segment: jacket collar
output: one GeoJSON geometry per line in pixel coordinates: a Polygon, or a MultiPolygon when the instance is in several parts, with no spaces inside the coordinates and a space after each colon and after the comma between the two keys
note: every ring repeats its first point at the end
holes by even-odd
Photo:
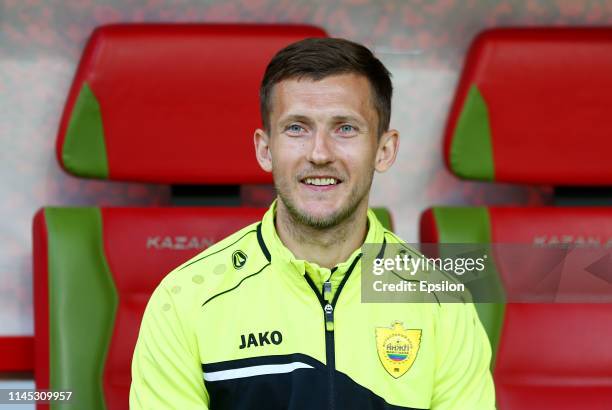
{"type": "MultiPolygon", "coordinates": [[[[307,270],[316,276],[325,277],[329,277],[333,270],[335,276],[342,276],[349,270],[355,259],[361,256],[361,248],[357,248],[349,257],[347,260],[330,269],[322,267],[315,263],[296,258],[293,254],[282,242],[275,229],[276,199],[265,214],[258,228],[258,238],[262,250],[270,262],[280,268],[304,275],[307,270]]],[[[384,229],[372,210],[368,208],[368,231],[364,243],[377,243],[384,247],[384,229]]]]}

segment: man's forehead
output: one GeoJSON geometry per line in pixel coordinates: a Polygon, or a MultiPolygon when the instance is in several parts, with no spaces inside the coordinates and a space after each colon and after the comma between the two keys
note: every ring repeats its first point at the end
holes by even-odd
{"type": "Polygon", "coordinates": [[[305,77],[287,79],[277,83],[274,87],[272,95],[272,115],[278,119],[293,116],[308,115],[307,113],[317,113],[324,112],[326,117],[360,117],[369,120],[374,110],[371,88],[369,82],[365,76],[350,73],[330,76],[317,80],[305,77]]]}

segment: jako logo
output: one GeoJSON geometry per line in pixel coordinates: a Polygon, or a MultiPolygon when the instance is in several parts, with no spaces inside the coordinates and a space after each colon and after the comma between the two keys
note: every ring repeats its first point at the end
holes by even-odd
{"type": "Polygon", "coordinates": [[[247,259],[247,255],[242,251],[240,250],[236,250],[232,255],[232,262],[235,269],[239,269],[243,267],[246,263],[247,259]]]}
{"type": "Polygon", "coordinates": [[[215,243],[214,239],[182,236],[155,236],[153,237],[147,237],[146,248],[151,249],[161,250],[165,249],[178,250],[201,249],[205,249],[215,243]]]}
{"type": "Polygon", "coordinates": [[[242,334],[241,337],[241,343],[238,349],[261,346],[269,344],[279,345],[282,341],[282,334],[278,331],[273,331],[271,332],[268,331],[264,332],[259,332],[257,335],[253,333],[249,333],[248,335],[242,334]]]}

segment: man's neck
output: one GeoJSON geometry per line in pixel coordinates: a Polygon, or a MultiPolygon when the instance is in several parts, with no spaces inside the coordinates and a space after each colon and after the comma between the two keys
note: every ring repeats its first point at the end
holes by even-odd
{"type": "Polygon", "coordinates": [[[297,258],[316,263],[322,267],[331,268],[347,260],[353,252],[363,244],[366,236],[368,227],[367,216],[367,200],[363,205],[359,206],[351,216],[336,226],[325,229],[317,229],[297,222],[287,210],[279,198],[276,213],[275,224],[278,235],[283,243],[297,258]]]}

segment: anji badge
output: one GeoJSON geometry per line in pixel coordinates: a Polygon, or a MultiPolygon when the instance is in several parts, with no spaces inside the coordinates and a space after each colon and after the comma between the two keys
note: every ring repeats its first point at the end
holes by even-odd
{"type": "Polygon", "coordinates": [[[402,322],[394,321],[390,328],[382,327],[376,328],[376,342],[379,359],[387,372],[394,378],[398,378],[405,374],[412,366],[417,356],[420,345],[422,329],[404,329],[402,322]]]}

